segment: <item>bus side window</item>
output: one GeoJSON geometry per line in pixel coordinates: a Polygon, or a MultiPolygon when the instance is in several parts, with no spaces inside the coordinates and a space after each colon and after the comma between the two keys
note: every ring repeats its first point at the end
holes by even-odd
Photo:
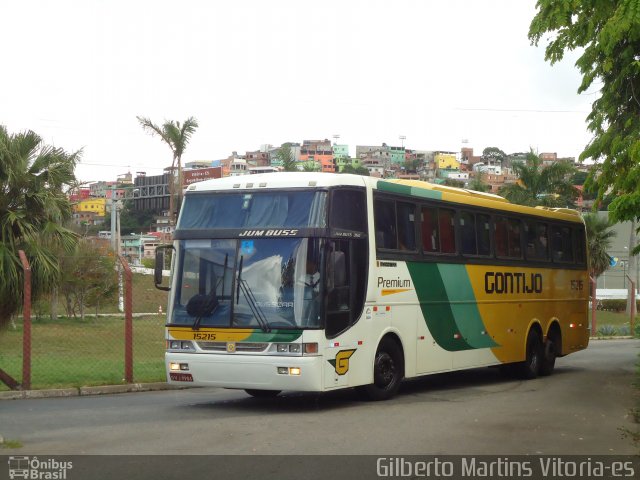
{"type": "Polygon", "coordinates": [[[509,219],[508,236],[508,256],[514,258],[522,258],[521,233],[521,224],[520,220],[514,219],[509,219]]]}
{"type": "Polygon", "coordinates": [[[440,252],[440,246],[438,230],[437,209],[426,207],[422,207],[421,212],[421,219],[422,245],[424,252],[440,252]]]}
{"type": "Polygon", "coordinates": [[[476,228],[478,247],[478,254],[484,256],[489,256],[491,252],[491,246],[490,215],[478,214],[476,217],[476,228]]]}
{"type": "Polygon", "coordinates": [[[456,253],[455,232],[455,225],[454,220],[456,211],[447,209],[438,209],[439,217],[439,228],[441,239],[441,253],[456,253]]]}
{"type": "Polygon", "coordinates": [[[508,241],[507,224],[507,219],[503,217],[496,217],[494,223],[495,248],[497,257],[507,257],[508,255],[507,245],[508,241]]]}
{"type": "Polygon", "coordinates": [[[585,233],[583,228],[579,228],[574,230],[576,261],[580,264],[584,265],[586,261],[585,246],[585,233]]]}
{"type": "Polygon", "coordinates": [[[391,201],[376,200],[374,209],[375,213],[374,222],[375,222],[376,242],[376,247],[379,249],[397,249],[397,244],[396,221],[395,202],[391,201]]]}
{"type": "Polygon", "coordinates": [[[478,252],[477,247],[476,228],[475,221],[475,215],[469,212],[461,211],[459,217],[459,223],[460,229],[462,254],[469,255],[477,255],[478,252]]]}
{"type": "Polygon", "coordinates": [[[398,228],[398,246],[400,250],[411,251],[416,251],[415,230],[415,205],[398,201],[397,206],[398,228]]]}
{"type": "Polygon", "coordinates": [[[367,232],[367,218],[366,195],[364,190],[338,189],[332,191],[331,203],[330,226],[333,228],[363,232],[367,232]]]}
{"type": "Polygon", "coordinates": [[[367,255],[366,240],[336,240],[329,242],[326,269],[327,305],[325,330],[327,338],[333,338],[345,330],[357,320],[362,312],[364,305],[367,273],[367,255]]]}
{"type": "Polygon", "coordinates": [[[525,221],[526,255],[527,259],[542,260],[548,260],[548,230],[546,224],[537,222],[525,221]]]}
{"type": "Polygon", "coordinates": [[[553,226],[551,230],[552,234],[552,242],[551,242],[553,262],[570,263],[574,262],[572,234],[572,229],[568,227],[553,226]]]}

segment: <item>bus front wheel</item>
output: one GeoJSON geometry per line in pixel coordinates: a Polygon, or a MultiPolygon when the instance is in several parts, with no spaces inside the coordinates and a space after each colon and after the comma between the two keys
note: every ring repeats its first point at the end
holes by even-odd
{"type": "Polygon", "coordinates": [[[398,390],[404,373],[403,362],[403,355],[401,350],[397,343],[389,338],[383,339],[378,348],[374,360],[373,383],[359,388],[359,392],[369,399],[377,401],[382,400],[386,400],[394,396],[398,390]]]}
{"type": "Polygon", "coordinates": [[[526,360],[519,365],[519,372],[521,377],[525,379],[535,379],[540,373],[541,368],[544,356],[544,348],[539,334],[534,330],[530,330],[527,337],[526,350],[526,360]]]}
{"type": "Polygon", "coordinates": [[[249,389],[245,389],[245,392],[250,395],[256,398],[271,398],[276,396],[282,391],[278,390],[265,390],[249,389]]]}

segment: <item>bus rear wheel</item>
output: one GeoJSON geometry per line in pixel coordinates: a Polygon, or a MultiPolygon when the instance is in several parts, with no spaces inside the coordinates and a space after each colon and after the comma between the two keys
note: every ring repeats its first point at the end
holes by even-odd
{"type": "Polygon", "coordinates": [[[539,334],[534,330],[530,330],[527,337],[526,350],[526,360],[519,365],[519,373],[522,378],[527,379],[535,379],[540,373],[543,360],[544,352],[542,341],[539,334]]]}
{"type": "Polygon", "coordinates": [[[374,361],[373,383],[359,388],[358,391],[366,397],[371,400],[377,401],[390,399],[397,393],[404,374],[403,361],[403,355],[401,350],[397,343],[389,338],[384,338],[380,344],[377,350],[374,361]]]}
{"type": "Polygon", "coordinates": [[[256,398],[272,398],[278,395],[281,391],[282,390],[265,390],[249,389],[245,389],[245,392],[250,395],[256,398]]]}

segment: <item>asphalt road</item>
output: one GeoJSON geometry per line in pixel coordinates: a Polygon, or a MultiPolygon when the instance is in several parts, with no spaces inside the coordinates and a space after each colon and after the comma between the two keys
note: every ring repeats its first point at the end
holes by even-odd
{"type": "Polygon", "coordinates": [[[350,390],[320,395],[290,392],[274,399],[253,399],[243,392],[219,389],[197,389],[86,397],[0,401],[0,433],[8,440],[20,441],[24,446],[18,450],[3,450],[3,454],[250,454],[328,454],[415,455],[474,454],[512,455],[519,454],[637,454],[630,440],[622,437],[621,428],[637,428],[628,413],[633,406],[633,381],[640,345],[638,340],[592,341],[589,349],[558,360],[554,375],[530,381],[504,379],[496,369],[487,368],[432,376],[406,382],[397,397],[387,402],[363,402],[350,390]]]}

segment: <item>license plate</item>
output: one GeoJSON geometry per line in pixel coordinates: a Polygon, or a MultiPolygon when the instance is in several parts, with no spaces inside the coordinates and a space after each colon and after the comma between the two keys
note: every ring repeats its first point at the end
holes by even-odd
{"type": "Polygon", "coordinates": [[[182,373],[170,372],[170,379],[173,381],[189,382],[193,382],[193,379],[192,374],[186,373],[182,373]]]}

